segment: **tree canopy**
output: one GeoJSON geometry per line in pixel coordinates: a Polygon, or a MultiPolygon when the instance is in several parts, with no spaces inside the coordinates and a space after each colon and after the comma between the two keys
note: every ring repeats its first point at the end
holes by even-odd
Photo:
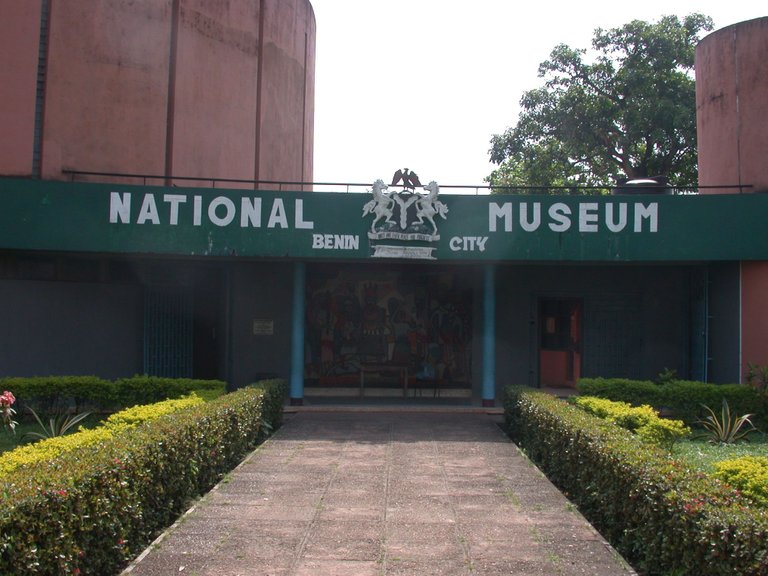
{"type": "Polygon", "coordinates": [[[587,50],[558,45],[539,67],[539,76],[544,79],[544,86],[523,93],[518,124],[491,138],[490,160],[499,166],[487,179],[493,186],[605,186],[620,180],[662,175],[681,185],[694,185],[697,178],[695,90],[693,74],[695,47],[702,32],[713,29],[712,18],[699,14],[690,14],[681,21],[677,16],[663,16],[656,24],[637,20],[611,30],[596,29],[592,41],[592,61],[586,61],[587,50]]]}

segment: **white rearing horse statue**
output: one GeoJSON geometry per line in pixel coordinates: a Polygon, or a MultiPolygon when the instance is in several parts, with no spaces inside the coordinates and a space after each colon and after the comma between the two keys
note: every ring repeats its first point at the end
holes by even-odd
{"type": "Polygon", "coordinates": [[[423,224],[425,218],[429,221],[433,229],[433,235],[437,235],[437,226],[434,220],[434,216],[438,215],[445,219],[448,212],[448,206],[437,199],[439,192],[439,188],[436,181],[432,181],[422,188],[429,191],[427,195],[419,198],[416,203],[417,209],[417,221],[412,224],[423,224]]]}
{"type": "Polygon", "coordinates": [[[371,232],[375,232],[375,225],[383,218],[385,222],[392,223],[394,200],[385,191],[388,187],[383,180],[379,179],[374,182],[372,189],[373,199],[364,205],[363,210],[363,217],[372,212],[375,216],[371,226],[371,232]]]}

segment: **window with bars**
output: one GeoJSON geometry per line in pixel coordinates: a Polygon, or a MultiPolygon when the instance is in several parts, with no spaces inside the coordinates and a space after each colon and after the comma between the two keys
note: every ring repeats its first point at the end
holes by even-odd
{"type": "Polygon", "coordinates": [[[181,288],[151,288],[146,290],[144,304],[144,372],[149,375],[168,377],[192,377],[193,367],[193,296],[191,291],[181,288]]]}
{"type": "Polygon", "coordinates": [[[639,378],[641,366],[640,362],[642,347],[641,329],[642,325],[642,301],[640,296],[632,295],[588,299],[586,305],[584,327],[584,375],[592,377],[616,377],[639,378]]]}

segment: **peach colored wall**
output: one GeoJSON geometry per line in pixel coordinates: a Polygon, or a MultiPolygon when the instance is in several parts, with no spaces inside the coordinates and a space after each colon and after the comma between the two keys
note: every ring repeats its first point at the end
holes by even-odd
{"type": "MultiPolygon", "coordinates": [[[[702,39],[696,50],[696,88],[699,166],[699,185],[706,186],[725,184],[754,185],[753,191],[768,191],[768,171],[765,161],[768,150],[768,130],[765,125],[768,108],[768,23],[768,16],[722,28],[702,39]]],[[[715,193],[721,193],[725,190],[710,190],[715,193]]]]}
{"type": "MultiPolygon", "coordinates": [[[[266,179],[296,181],[312,179],[315,31],[314,13],[308,0],[69,0],[51,3],[49,56],[47,63],[45,116],[42,145],[42,176],[47,179],[65,179],[62,169],[198,177],[202,180],[182,184],[210,186],[204,178],[266,179]]],[[[1,0],[3,10],[0,25],[0,70],[5,74],[0,93],[0,119],[13,129],[0,137],[0,146],[11,151],[0,155],[0,174],[32,175],[32,139],[34,132],[34,102],[40,20],[39,3],[1,0]]]]}
{"type": "Polygon", "coordinates": [[[38,63],[41,3],[15,0],[0,0],[0,65],[0,116],[0,125],[2,132],[0,139],[0,174],[13,175],[27,175],[32,173],[37,67],[38,63]]]}
{"type": "Polygon", "coordinates": [[[749,363],[758,364],[762,366],[768,365],[768,307],[766,303],[766,295],[768,295],[768,262],[742,262],[741,269],[742,293],[742,376],[745,372],[749,363]]]}
{"type": "Polygon", "coordinates": [[[256,126],[259,25],[259,2],[249,1],[211,2],[207,0],[181,0],[180,6],[175,88],[171,173],[188,176],[218,176],[240,179],[253,179],[256,141],[254,131],[256,126]],[[197,117],[201,109],[205,116],[197,117]]]}
{"type": "Polygon", "coordinates": [[[262,0],[266,12],[263,42],[262,78],[263,78],[260,132],[259,168],[258,177],[263,180],[279,180],[282,173],[296,174],[296,180],[311,181],[312,167],[312,145],[305,135],[313,133],[312,119],[314,110],[313,99],[314,73],[314,47],[315,25],[313,13],[302,9],[306,0],[262,0]],[[305,151],[303,158],[288,153],[297,147],[305,151]]]}
{"type": "Polygon", "coordinates": [[[163,173],[164,161],[168,74],[170,13],[171,0],[103,1],[67,0],[66,3],[52,2],[44,132],[42,178],[60,180],[62,168],[91,171],[137,173],[163,173]]]}
{"type": "MultiPolygon", "coordinates": [[[[728,26],[703,38],[696,49],[697,116],[699,163],[699,185],[706,186],[725,184],[753,185],[747,192],[768,192],[768,79],[768,16],[728,26]]],[[[768,307],[764,301],[768,290],[768,262],[758,262],[742,262],[740,270],[741,304],[741,371],[742,379],[749,363],[768,365],[768,307]]],[[[715,189],[708,192],[716,193],[725,191],[715,189]]]]}

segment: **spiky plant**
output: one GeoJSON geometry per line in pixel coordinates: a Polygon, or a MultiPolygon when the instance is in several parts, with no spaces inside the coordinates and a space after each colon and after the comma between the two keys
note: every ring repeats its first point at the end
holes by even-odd
{"type": "Polygon", "coordinates": [[[732,414],[726,399],[723,398],[720,417],[708,406],[702,405],[708,413],[703,419],[699,419],[696,423],[704,428],[704,432],[697,436],[707,438],[709,443],[718,444],[732,444],[740,440],[747,439],[748,434],[757,430],[756,429],[750,419],[754,414],[747,414],[739,416],[732,414]]]}
{"type": "Polygon", "coordinates": [[[34,410],[30,408],[28,408],[39,425],[41,430],[40,432],[31,431],[24,434],[22,440],[42,440],[63,435],[90,415],[90,412],[74,414],[60,413],[50,417],[47,426],[34,410]]]}

